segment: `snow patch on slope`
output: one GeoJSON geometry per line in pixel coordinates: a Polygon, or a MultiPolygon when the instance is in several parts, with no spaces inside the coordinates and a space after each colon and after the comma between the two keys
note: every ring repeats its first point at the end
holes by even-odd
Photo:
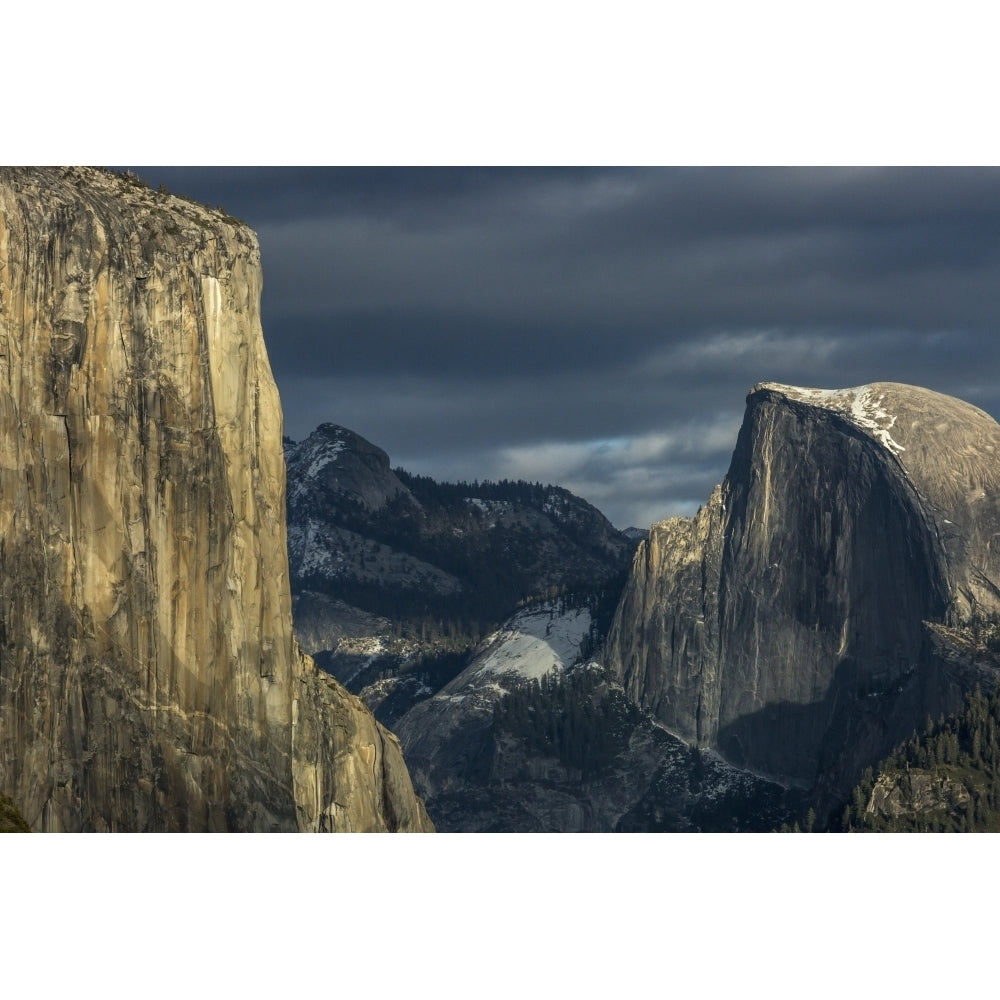
{"type": "Polygon", "coordinates": [[[490,519],[488,522],[488,527],[495,527],[498,522],[499,517],[509,512],[512,505],[506,501],[488,500],[476,497],[466,497],[464,500],[466,504],[477,509],[490,519]]]}
{"type": "Polygon", "coordinates": [[[331,538],[330,534],[324,525],[308,518],[305,525],[289,525],[287,534],[290,562],[301,577],[316,574],[330,578],[343,574],[347,569],[344,553],[335,538],[331,538]]]}
{"type": "Polygon", "coordinates": [[[305,478],[312,479],[327,465],[334,461],[341,452],[346,448],[343,441],[338,440],[334,442],[327,442],[313,454],[311,464],[304,474],[305,478]]]}
{"type": "Polygon", "coordinates": [[[890,431],[896,422],[897,416],[888,412],[884,407],[886,392],[876,392],[871,385],[837,390],[817,389],[791,386],[774,383],[761,383],[760,387],[778,391],[793,399],[814,404],[847,415],[855,425],[869,433],[897,457],[906,449],[892,438],[890,431]]]}
{"type": "Polygon", "coordinates": [[[322,470],[337,460],[339,455],[345,450],[346,445],[339,435],[335,439],[325,438],[311,448],[300,463],[303,467],[308,460],[308,464],[301,473],[297,474],[289,485],[290,496],[295,501],[303,496],[322,470]]]}
{"type": "Polygon", "coordinates": [[[512,673],[527,679],[538,679],[553,671],[562,671],[576,662],[580,655],[581,647],[590,630],[591,618],[588,609],[580,608],[558,612],[555,603],[548,603],[521,611],[485,640],[483,649],[456,680],[464,682],[462,686],[512,673]]]}
{"type": "Polygon", "coordinates": [[[543,512],[548,515],[558,518],[565,518],[569,516],[571,504],[568,498],[560,495],[554,491],[550,491],[547,495],[542,507],[543,512]]]}
{"type": "Polygon", "coordinates": [[[897,419],[897,415],[891,415],[881,407],[886,397],[884,393],[876,398],[871,390],[866,388],[859,392],[852,403],[851,413],[856,423],[869,430],[891,451],[897,455],[905,449],[894,440],[889,433],[897,419]]]}

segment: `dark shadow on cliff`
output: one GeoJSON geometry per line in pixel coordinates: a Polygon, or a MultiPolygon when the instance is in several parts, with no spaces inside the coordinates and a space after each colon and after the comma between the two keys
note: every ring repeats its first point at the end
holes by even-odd
{"type": "Polygon", "coordinates": [[[927,646],[918,663],[897,671],[873,674],[849,656],[839,663],[824,699],[806,704],[777,702],[720,727],[717,748],[728,762],[788,785],[808,788],[820,818],[841,807],[866,767],[875,764],[914,732],[914,721],[957,711],[970,681],[961,667],[943,662],[927,646]]]}

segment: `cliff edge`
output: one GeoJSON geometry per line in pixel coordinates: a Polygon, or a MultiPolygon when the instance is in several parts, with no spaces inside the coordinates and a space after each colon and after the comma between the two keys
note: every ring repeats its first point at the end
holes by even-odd
{"type": "Polygon", "coordinates": [[[4,169],[0,173],[0,785],[36,830],[424,830],[433,828],[411,786],[398,743],[360,703],[303,657],[293,642],[285,530],[285,484],[280,405],[263,344],[259,314],[261,274],[257,237],[237,220],[115,174],[86,169],[4,169]]]}

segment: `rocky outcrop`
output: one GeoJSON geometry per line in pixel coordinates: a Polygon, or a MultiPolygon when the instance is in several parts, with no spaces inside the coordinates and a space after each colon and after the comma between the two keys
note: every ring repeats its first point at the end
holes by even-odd
{"type": "Polygon", "coordinates": [[[727,476],[695,518],[659,522],[639,549],[608,639],[608,663],[632,697],[672,731],[691,743],[718,748],[729,761],[791,783],[827,787],[831,795],[849,789],[866,763],[873,763],[929,716],[955,710],[976,672],[962,655],[942,655],[940,629],[933,634],[924,622],[956,625],[998,613],[1000,604],[1000,428],[986,413],[955,399],[915,387],[884,382],[836,392],[763,383],[749,393],[746,414],[727,476]]]}
{"type": "Polygon", "coordinates": [[[412,792],[397,744],[348,693],[318,672],[293,644],[284,521],[285,503],[280,407],[263,344],[259,316],[261,274],[256,236],[236,220],[115,175],[90,169],[0,171],[0,647],[0,780],[35,830],[377,830],[430,828],[423,806],[412,792]]]}
{"type": "Polygon", "coordinates": [[[938,816],[960,815],[964,811],[971,799],[968,789],[951,775],[916,772],[896,775],[884,775],[879,777],[865,806],[865,814],[886,821],[898,820],[903,816],[911,823],[929,820],[938,816]]]}
{"type": "Polygon", "coordinates": [[[371,511],[379,510],[396,497],[402,496],[415,507],[420,506],[391,470],[388,454],[351,430],[332,423],[323,423],[301,443],[288,445],[287,451],[289,491],[288,498],[289,511],[293,516],[303,504],[312,510],[341,502],[345,499],[371,511]]]}

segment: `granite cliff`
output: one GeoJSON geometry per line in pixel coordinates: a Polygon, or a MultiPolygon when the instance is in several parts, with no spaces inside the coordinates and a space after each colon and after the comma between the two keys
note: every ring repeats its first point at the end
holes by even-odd
{"type": "Polygon", "coordinates": [[[0,785],[36,830],[430,830],[422,803],[413,792],[398,743],[361,704],[299,652],[292,635],[285,529],[285,484],[280,407],[259,327],[261,275],[257,237],[239,221],[123,177],[92,169],[0,170],[0,785]]]}
{"type": "Polygon", "coordinates": [[[850,789],[865,765],[877,761],[927,719],[956,710],[983,670],[948,640],[949,630],[991,619],[1000,609],[1000,426],[987,414],[964,402],[920,388],[887,382],[830,392],[763,383],[753,388],[728,474],[695,518],[661,521],[640,546],[607,642],[607,663],[631,697],[670,730],[692,744],[716,748],[732,763],[792,784],[818,788],[828,806],[850,789]]]}

